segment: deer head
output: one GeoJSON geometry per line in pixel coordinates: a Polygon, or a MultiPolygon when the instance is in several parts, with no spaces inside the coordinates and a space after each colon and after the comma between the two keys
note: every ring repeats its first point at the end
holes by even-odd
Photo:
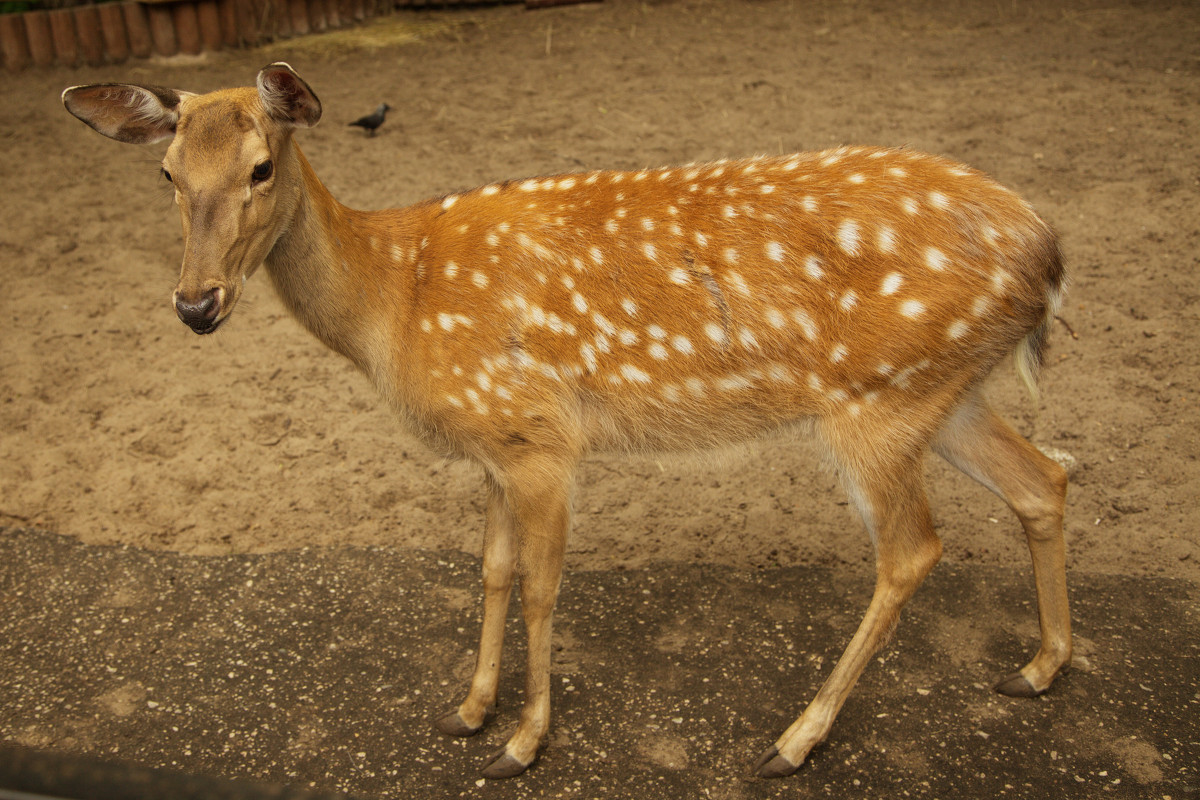
{"type": "Polygon", "coordinates": [[[258,268],[288,225],[302,194],[300,158],[290,139],[294,128],[315,126],[321,115],[321,103],[308,85],[285,63],[274,63],[259,71],[256,88],[228,89],[201,95],[158,87],[127,84],[105,84],[71,87],[62,94],[66,110],[105,136],[127,143],[144,144],[171,140],[162,163],[163,176],[172,183],[180,212],[185,245],[180,277],[172,296],[179,318],[198,334],[213,333],[230,314],[240,297],[246,279],[258,268]]]}

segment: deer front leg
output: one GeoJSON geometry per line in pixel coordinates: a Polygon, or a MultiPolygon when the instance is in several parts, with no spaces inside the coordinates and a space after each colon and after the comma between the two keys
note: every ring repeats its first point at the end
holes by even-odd
{"type": "Polygon", "coordinates": [[[504,747],[489,759],[481,773],[487,778],[511,777],[521,773],[532,763],[549,728],[550,716],[550,677],[552,617],[559,590],[569,521],[569,470],[551,469],[542,464],[540,469],[525,472],[524,476],[514,475],[514,481],[505,490],[516,524],[521,599],[528,640],[528,655],[524,703],[517,728],[504,747]]]}
{"type": "Polygon", "coordinates": [[[456,710],[438,720],[436,726],[443,733],[455,736],[471,736],[480,731],[493,711],[496,701],[505,625],[515,566],[515,523],[503,494],[496,482],[489,475],[484,543],[483,566],[484,602],[483,622],[477,659],[467,697],[456,710]]]}

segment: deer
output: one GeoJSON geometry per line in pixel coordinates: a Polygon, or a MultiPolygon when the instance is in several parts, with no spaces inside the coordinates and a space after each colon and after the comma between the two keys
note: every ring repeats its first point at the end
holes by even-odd
{"type": "Polygon", "coordinates": [[[443,734],[471,737],[495,717],[505,620],[516,583],[528,643],[523,702],[514,731],[481,768],[485,779],[516,776],[532,765],[549,732],[552,618],[562,579],[574,477],[582,459],[593,453],[666,453],[705,450],[796,430],[816,437],[875,547],[875,587],[861,622],[813,700],[752,767],[763,778],[792,775],[823,740],[870,659],[888,642],[904,606],[942,556],[924,487],[923,463],[930,450],[1003,499],[1023,527],[1032,560],[1041,646],[1029,663],[994,686],[1004,696],[1042,695],[1071,662],[1071,640],[1063,530],[1067,473],[996,414],[982,386],[999,362],[1010,359],[1036,403],[1038,374],[1068,281],[1059,239],[1027,202],[982,173],[949,159],[906,149],[862,146],[631,171],[595,170],[500,181],[400,208],[363,212],[339,204],[318,178],[293,135],[321,119],[322,102],[295,70],[282,61],[262,68],[254,85],[199,94],[132,83],[68,87],[62,98],[68,111],[106,137],[134,145],[170,141],[161,164],[179,207],[184,245],[180,275],[172,297],[177,316],[198,335],[213,334],[228,319],[260,264],[295,320],[366,375],[405,426],[437,453],[480,466],[486,493],[482,556],[483,614],[474,670],[462,702],[434,724],[443,734]]]}

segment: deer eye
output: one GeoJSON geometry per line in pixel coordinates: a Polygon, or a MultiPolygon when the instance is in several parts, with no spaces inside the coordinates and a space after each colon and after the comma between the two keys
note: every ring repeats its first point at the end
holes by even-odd
{"type": "Polygon", "coordinates": [[[170,172],[164,168],[162,168],[161,171],[164,178],[169,182],[173,182],[173,180],[170,172]]]}
{"type": "Polygon", "coordinates": [[[273,169],[272,161],[268,160],[255,166],[252,172],[252,183],[260,183],[266,180],[271,176],[273,169]]]}

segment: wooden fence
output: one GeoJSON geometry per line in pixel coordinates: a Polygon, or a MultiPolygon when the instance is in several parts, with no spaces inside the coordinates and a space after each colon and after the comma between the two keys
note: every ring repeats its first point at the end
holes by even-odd
{"type": "MultiPolygon", "coordinates": [[[[114,2],[0,15],[0,44],[6,69],[17,72],[31,66],[70,66],[121,63],[131,57],[167,56],[258,45],[277,39],[335,29],[387,13],[398,7],[441,7],[466,4],[461,0],[231,0],[142,0],[138,2],[114,2]]],[[[580,0],[523,0],[529,8],[580,0]]],[[[522,0],[492,0],[496,2],[521,2],[522,0]]]]}

